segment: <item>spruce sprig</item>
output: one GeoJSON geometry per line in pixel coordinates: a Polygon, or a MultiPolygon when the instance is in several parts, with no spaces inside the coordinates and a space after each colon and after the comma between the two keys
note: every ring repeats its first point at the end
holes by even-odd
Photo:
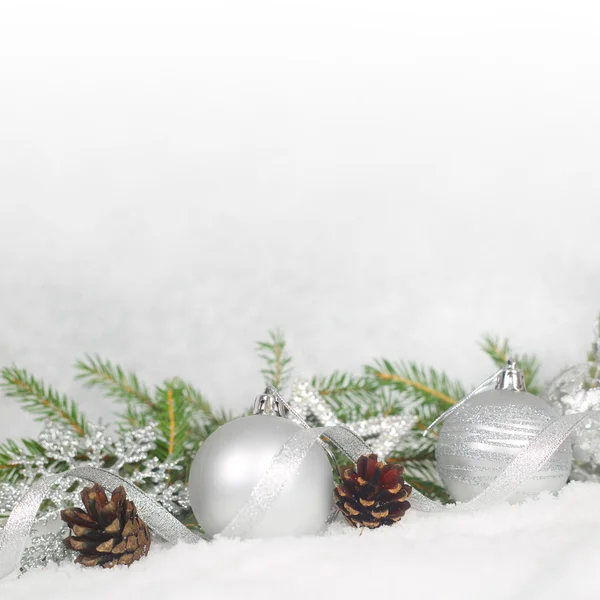
{"type": "Polygon", "coordinates": [[[131,372],[125,372],[119,365],[115,365],[111,361],[102,359],[99,355],[93,355],[86,354],[84,359],[76,361],[75,368],[77,372],[76,379],[81,381],[88,387],[98,387],[108,396],[122,401],[138,403],[144,408],[151,409],[155,406],[146,386],[140,382],[136,374],[131,372]]]}
{"type": "Polygon", "coordinates": [[[186,399],[181,381],[177,379],[166,380],[163,385],[156,388],[156,409],[155,414],[158,425],[159,437],[157,441],[157,457],[162,460],[179,458],[184,454],[192,417],[190,404],[186,399]]]}
{"type": "Polygon", "coordinates": [[[191,384],[181,380],[177,380],[182,391],[183,397],[190,407],[192,421],[190,434],[192,438],[201,442],[222,425],[231,420],[234,416],[231,412],[224,409],[214,409],[199,390],[191,384]]]}
{"type": "Polygon", "coordinates": [[[291,365],[292,361],[286,350],[286,342],[282,333],[278,328],[269,332],[269,340],[265,341],[258,341],[257,348],[260,358],[265,362],[265,366],[261,371],[267,385],[280,389],[286,385],[288,381],[292,371],[291,365]]]}
{"type": "Polygon", "coordinates": [[[438,371],[432,368],[426,368],[410,361],[394,363],[385,359],[379,359],[372,365],[365,367],[365,373],[380,385],[391,387],[404,396],[409,405],[415,412],[419,418],[417,428],[423,430],[441,414],[465,396],[465,390],[461,383],[453,380],[444,372],[438,371]]]}
{"type": "Polygon", "coordinates": [[[357,398],[363,398],[372,394],[379,388],[376,382],[369,378],[339,371],[334,371],[330,376],[316,376],[312,378],[311,384],[323,398],[329,399],[335,402],[353,400],[357,398]]]}
{"type": "Polygon", "coordinates": [[[538,360],[534,355],[516,353],[512,349],[507,339],[497,336],[489,334],[485,334],[480,345],[499,369],[505,367],[509,359],[514,360],[518,368],[524,371],[525,382],[528,392],[538,396],[541,392],[541,387],[537,382],[540,365],[538,360]]]}
{"type": "Polygon", "coordinates": [[[432,368],[425,368],[413,362],[405,362],[393,363],[385,359],[381,359],[376,361],[374,366],[366,366],[365,370],[367,374],[381,385],[391,386],[402,392],[418,403],[425,403],[446,409],[455,404],[465,395],[464,387],[459,382],[451,380],[445,372],[439,372],[432,368]]]}
{"type": "Polygon", "coordinates": [[[42,421],[47,419],[64,424],[73,429],[78,435],[83,436],[87,431],[87,420],[80,411],[77,403],[60,394],[50,386],[46,386],[43,381],[37,379],[31,375],[26,370],[15,367],[3,368],[0,375],[1,381],[0,386],[6,396],[16,398],[25,410],[35,415],[37,420],[42,421]]]}
{"type": "Polygon", "coordinates": [[[431,437],[425,438],[417,434],[407,440],[404,448],[395,451],[388,460],[402,464],[405,469],[405,478],[411,485],[429,497],[433,497],[445,501],[450,500],[436,471],[435,452],[435,440],[431,437]]]}
{"type": "Polygon", "coordinates": [[[0,444],[0,481],[5,481],[12,482],[17,479],[22,466],[20,459],[23,454],[23,450],[17,443],[9,439],[0,444]]]}
{"type": "Polygon", "coordinates": [[[0,444],[0,482],[4,481],[12,483],[18,480],[20,476],[24,462],[28,459],[34,456],[45,456],[45,451],[38,442],[32,439],[26,438],[21,441],[23,447],[13,440],[9,439],[0,444]]]}

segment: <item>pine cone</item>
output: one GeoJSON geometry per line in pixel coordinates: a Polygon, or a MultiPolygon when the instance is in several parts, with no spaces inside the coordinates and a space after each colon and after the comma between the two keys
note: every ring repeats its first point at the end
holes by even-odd
{"type": "Polygon", "coordinates": [[[348,467],[341,476],[342,481],[335,489],[336,504],[347,520],[355,527],[365,527],[373,529],[385,525],[392,525],[401,519],[410,506],[407,499],[413,489],[403,480],[404,467],[400,465],[379,463],[375,454],[361,456],[357,462],[356,472],[348,467]]]}
{"type": "Polygon", "coordinates": [[[149,528],[139,516],[133,502],[126,499],[126,491],[121,485],[114,490],[110,502],[102,486],[96,484],[82,490],[81,497],[86,510],[78,508],[67,508],[61,512],[61,518],[68,524],[72,534],[63,541],[67,547],[80,553],[75,562],[87,566],[101,566],[105,568],[111,568],[117,565],[130,565],[135,561],[148,554],[151,542],[149,528]]]}

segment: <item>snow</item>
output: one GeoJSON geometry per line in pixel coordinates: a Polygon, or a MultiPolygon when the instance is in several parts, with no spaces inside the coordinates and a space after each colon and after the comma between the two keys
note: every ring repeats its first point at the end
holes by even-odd
{"type": "Polygon", "coordinates": [[[71,564],[31,572],[20,578],[0,582],[0,597],[4,600],[19,600],[42,597],[48,600],[104,599],[113,597],[156,599],[193,597],[224,600],[241,598],[266,600],[320,598],[377,598],[384,597],[455,600],[530,600],[536,598],[590,600],[598,598],[597,564],[600,559],[600,484],[571,483],[555,497],[547,494],[520,505],[501,504],[489,510],[467,514],[427,514],[410,511],[399,525],[374,531],[358,531],[336,522],[324,536],[243,541],[224,540],[192,546],[180,545],[168,549],[153,547],[148,557],[130,568],[86,570],[71,564]]]}

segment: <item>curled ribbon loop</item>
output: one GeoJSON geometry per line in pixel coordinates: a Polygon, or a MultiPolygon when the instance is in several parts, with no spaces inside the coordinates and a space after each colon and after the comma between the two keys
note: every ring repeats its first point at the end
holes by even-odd
{"type": "Polygon", "coordinates": [[[33,484],[13,510],[0,534],[0,580],[18,568],[21,558],[40,506],[54,484],[60,479],[65,476],[83,479],[110,489],[123,485],[129,498],[135,503],[141,517],[154,532],[166,541],[173,543],[180,541],[188,543],[196,543],[202,538],[190,531],[170,513],[136,486],[119,476],[103,469],[92,467],[79,467],[69,471],[41,479],[33,484]]]}

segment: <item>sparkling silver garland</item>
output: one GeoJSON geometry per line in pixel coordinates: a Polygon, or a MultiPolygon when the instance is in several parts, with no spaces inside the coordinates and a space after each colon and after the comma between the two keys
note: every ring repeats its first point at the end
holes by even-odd
{"type": "Polygon", "coordinates": [[[417,416],[410,414],[399,416],[376,417],[364,420],[346,423],[342,423],[317,391],[305,379],[293,382],[290,403],[303,420],[313,419],[320,427],[330,427],[338,425],[343,425],[365,440],[376,454],[383,458],[387,457],[399,444],[402,439],[407,435],[418,421],[417,416]]]}
{"type": "MultiPolygon", "coordinates": [[[[39,455],[26,455],[16,451],[13,454],[14,463],[20,465],[20,479],[13,483],[0,483],[0,516],[8,516],[35,481],[82,466],[105,468],[105,456],[111,456],[115,463],[106,470],[116,474],[123,474],[128,466],[136,466],[126,474],[129,481],[142,487],[148,495],[176,517],[189,507],[187,488],[181,481],[169,485],[169,473],[183,468],[179,461],[160,462],[158,458],[148,456],[157,444],[157,427],[154,423],[142,428],[125,432],[115,439],[106,434],[106,428],[89,423],[87,435],[82,436],[48,421],[37,440],[44,452],[39,455]]],[[[60,509],[71,506],[81,506],[80,493],[87,483],[81,480],[67,476],[57,480],[47,493],[47,499],[36,517],[34,525],[37,534],[25,551],[22,570],[43,566],[49,562],[59,562],[70,554],[61,542],[65,534],[64,526],[58,531],[47,532],[51,528],[56,529],[60,509]]]]}

